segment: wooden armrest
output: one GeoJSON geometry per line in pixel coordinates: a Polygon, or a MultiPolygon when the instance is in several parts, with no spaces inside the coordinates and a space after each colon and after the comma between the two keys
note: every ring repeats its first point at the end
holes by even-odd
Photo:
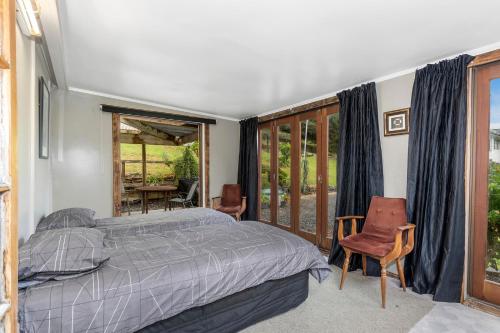
{"type": "Polygon", "coordinates": [[[340,217],[336,218],[336,221],[339,221],[338,234],[338,239],[343,241],[344,237],[344,223],[347,219],[351,221],[351,235],[356,235],[357,233],[356,219],[364,219],[364,217],[362,216],[342,216],[344,217],[340,217]]]}
{"type": "Polygon", "coordinates": [[[339,221],[353,219],[363,219],[366,217],[362,216],[344,216],[340,217],[337,217],[336,220],[339,221]]]}
{"type": "Polygon", "coordinates": [[[221,198],[220,196],[218,197],[213,197],[212,200],[212,208],[214,209],[218,209],[216,208],[220,207],[221,203],[221,198]]]}
{"type": "Polygon", "coordinates": [[[399,225],[398,230],[403,231],[413,229],[417,226],[413,224],[408,224],[404,226],[400,226],[399,225]]]}
{"type": "Polygon", "coordinates": [[[400,258],[404,256],[412,251],[414,246],[414,230],[417,225],[409,223],[403,226],[399,226],[397,229],[397,232],[395,236],[395,251],[397,246],[399,248],[399,253],[397,256],[400,258]],[[403,238],[402,236],[405,231],[407,233],[406,242],[403,247],[403,238]]]}
{"type": "Polygon", "coordinates": [[[240,211],[240,215],[244,213],[247,207],[247,197],[245,196],[242,197],[242,202],[240,211]]]}

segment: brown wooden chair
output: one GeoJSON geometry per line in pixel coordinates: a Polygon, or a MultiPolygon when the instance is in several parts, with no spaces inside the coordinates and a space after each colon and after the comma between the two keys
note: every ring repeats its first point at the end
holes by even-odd
{"type": "Polygon", "coordinates": [[[212,198],[212,208],[225,213],[231,215],[235,217],[237,221],[240,221],[241,216],[246,209],[246,197],[241,197],[241,188],[239,184],[224,184],[223,187],[221,196],[212,198]]]}
{"type": "Polygon", "coordinates": [[[362,255],[362,262],[363,274],[366,275],[366,256],[379,260],[381,268],[381,287],[382,307],[385,308],[386,298],[386,268],[391,262],[396,261],[399,276],[403,289],[406,290],[404,273],[399,259],[412,251],[414,244],[414,232],[415,224],[407,224],[406,204],[406,200],[399,198],[386,198],[374,196],[371,201],[369,209],[362,232],[358,234],[356,230],[356,220],[365,218],[362,216],[346,216],[336,218],[339,222],[338,233],[339,244],[342,246],[345,252],[345,259],[343,265],[342,275],[339,289],[342,289],[347,273],[350,258],[352,253],[357,253],[362,255]],[[351,220],[351,235],[344,238],[344,221],[351,220]]]}

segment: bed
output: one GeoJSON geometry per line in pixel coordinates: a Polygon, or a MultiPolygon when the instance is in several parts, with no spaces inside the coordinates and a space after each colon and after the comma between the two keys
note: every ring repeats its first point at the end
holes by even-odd
{"type": "Polygon", "coordinates": [[[109,259],[96,270],[80,276],[48,281],[19,291],[19,318],[21,331],[30,332],[50,331],[55,332],[168,332],[234,332],[265,318],[280,313],[298,305],[306,298],[308,273],[321,282],[328,276],[330,270],[325,260],[314,245],[288,232],[262,223],[251,221],[236,222],[225,214],[206,209],[195,208],[137,218],[129,217],[98,220],[95,229],[104,232],[103,251],[109,259]]]}

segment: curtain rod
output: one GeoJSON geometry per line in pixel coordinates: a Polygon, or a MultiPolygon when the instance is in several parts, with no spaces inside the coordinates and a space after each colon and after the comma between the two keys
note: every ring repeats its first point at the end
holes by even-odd
{"type": "Polygon", "coordinates": [[[189,123],[216,124],[216,119],[198,117],[194,117],[172,113],[168,113],[152,111],[115,106],[111,105],[101,104],[100,107],[102,112],[117,113],[124,115],[128,115],[141,116],[152,118],[174,120],[184,121],[189,123]]]}

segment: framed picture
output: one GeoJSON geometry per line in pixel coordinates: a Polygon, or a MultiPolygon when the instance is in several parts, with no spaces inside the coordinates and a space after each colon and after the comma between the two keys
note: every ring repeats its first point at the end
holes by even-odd
{"type": "Polygon", "coordinates": [[[48,87],[43,77],[40,77],[39,82],[39,158],[45,159],[49,159],[49,130],[50,108],[50,92],[48,87]]]}
{"type": "Polygon", "coordinates": [[[401,109],[392,111],[384,112],[384,135],[387,136],[395,135],[408,134],[409,132],[409,114],[410,108],[401,109]]]}

